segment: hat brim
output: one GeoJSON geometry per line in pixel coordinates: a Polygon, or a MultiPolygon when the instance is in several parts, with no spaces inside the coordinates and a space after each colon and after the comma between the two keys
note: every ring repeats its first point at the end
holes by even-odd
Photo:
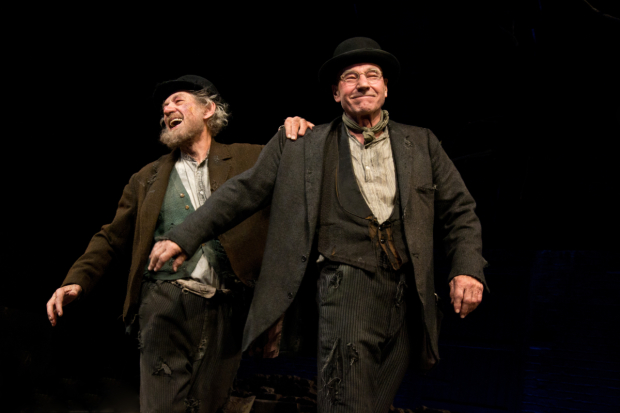
{"type": "MultiPolygon", "coordinates": [[[[192,82],[175,80],[170,81],[163,82],[157,85],[153,94],[153,98],[154,102],[158,104],[162,104],[168,97],[174,93],[181,91],[196,91],[205,88],[192,82]]],[[[212,90],[216,93],[218,92],[213,85],[207,87],[212,90]]]]}
{"type": "Polygon", "coordinates": [[[336,84],[338,72],[348,66],[356,64],[371,63],[376,64],[381,67],[384,77],[392,82],[396,82],[400,75],[400,64],[396,57],[386,51],[375,49],[359,49],[344,53],[332,58],[323,64],[319,71],[319,82],[322,84],[336,84]]]}

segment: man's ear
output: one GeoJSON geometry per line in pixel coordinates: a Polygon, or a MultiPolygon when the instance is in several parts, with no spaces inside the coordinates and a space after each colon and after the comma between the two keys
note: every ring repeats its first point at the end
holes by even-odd
{"type": "Polygon", "coordinates": [[[332,90],[333,96],[335,101],[339,103],[341,100],[340,92],[337,85],[332,85],[332,90]]]}
{"type": "Polygon", "coordinates": [[[216,104],[215,102],[211,102],[211,104],[208,109],[206,109],[204,114],[203,116],[203,120],[206,120],[213,116],[214,113],[216,109],[216,104]]]}
{"type": "Polygon", "coordinates": [[[389,80],[384,78],[385,92],[385,97],[389,96],[388,95],[388,90],[387,86],[388,82],[388,81],[389,80]]]}

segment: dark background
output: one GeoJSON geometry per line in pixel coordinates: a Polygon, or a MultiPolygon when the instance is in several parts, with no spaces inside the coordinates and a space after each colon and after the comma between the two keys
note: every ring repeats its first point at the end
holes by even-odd
{"type": "MultiPolygon", "coordinates": [[[[182,3],[139,9],[105,3],[74,6],[25,7],[6,18],[16,25],[4,35],[5,149],[5,199],[6,241],[3,255],[1,388],[8,406],[53,405],[55,409],[91,409],[120,387],[134,396],[137,379],[137,353],[119,318],[125,293],[126,269],[113,270],[89,299],[70,306],[59,327],[51,329],[44,314],[46,302],[100,226],[112,220],[121,191],[133,173],[168,151],[158,141],[158,108],[149,99],[156,83],[186,74],[199,74],[213,81],[232,108],[233,119],[218,141],[266,144],[286,116],[300,115],[319,125],[341,114],[328,89],[316,85],[317,70],[341,40],[355,36],[371,36],[401,61],[402,77],[397,84],[390,83],[386,108],[395,121],[433,129],[478,202],[491,290],[478,310],[464,321],[448,316],[442,330],[442,364],[427,376],[408,375],[394,404],[398,407],[432,406],[463,412],[574,411],[617,412],[620,405],[620,359],[617,347],[619,274],[617,141],[620,136],[619,3],[609,0],[561,0],[481,1],[416,1],[406,6],[344,2],[328,6],[313,3],[276,6],[259,3],[198,7],[182,3]]],[[[240,375],[270,370],[312,377],[312,362],[305,360],[259,363],[245,359],[240,375]]],[[[438,244],[437,287],[448,302],[444,279],[448,269],[438,244]]]]}

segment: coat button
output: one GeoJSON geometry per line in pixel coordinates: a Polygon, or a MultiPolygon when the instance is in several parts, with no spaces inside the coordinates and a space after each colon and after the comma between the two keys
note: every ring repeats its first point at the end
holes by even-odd
{"type": "Polygon", "coordinates": [[[382,244],[385,243],[385,239],[380,239],[380,241],[382,244]]]}
{"type": "Polygon", "coordinates": [[[304,254],[301,258],[302,263],[303,262],[306,262],[307,258],[304,254]]]}
{"type": "Polygon", "coordinates": [[[294,296],[292,292],[289,292],[287,295],[287,296],[289,299],[293,299],[293,295],[294,296]]]}
{"type": "Polygon", "coordinates": [[[180,196],[182,198],[186,197],[185,196],[185,194],[181,193],[180,196]]]}
{"type": "Polygon", "coordinates": [[[189,210],[189,205],[186,205],[185,208],[187,210],[189,210]]]}

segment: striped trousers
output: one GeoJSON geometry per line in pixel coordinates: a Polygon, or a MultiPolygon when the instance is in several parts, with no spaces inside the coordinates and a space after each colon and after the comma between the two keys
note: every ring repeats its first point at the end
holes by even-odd
{"type": "Polygon", "coordinates": [[[379,268],[375,274],[348,265],[330,262],[322,268],[317,285],[317,298],[319,321],[318,375],[319,379],[318,400],[318,411],[325,413],[387,413],[409,364],[409,333],[405,319],[407,311],[405,270],[395,271],[379,268]]]}
{"type": "Polygon", "coordinates": [[[141,412],[166,412],[209,413],[218,411],[227,401],[241,357],[241,339],[243,320],[233,314],[233,305],[215,297],[209,299],[187,292],[170,282],[157,280],[143,282],[139,314],[140,330],[139,334],[140,348],[140,400],[141,412]]]}

